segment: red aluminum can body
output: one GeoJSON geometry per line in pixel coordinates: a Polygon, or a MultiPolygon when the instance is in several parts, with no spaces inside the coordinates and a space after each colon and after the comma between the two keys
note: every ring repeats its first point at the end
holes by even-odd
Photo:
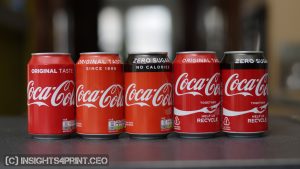
{"type": "Polygon", "coordinates": [[[173,130],[172,119],[173,114],[172,111],[172,66],[165,52],[153,53],[142,53],[130,54],[125,65],[125,105],[126,131],[132,138],[145,139],[165,138],[173,130]]]}
{"type": "Polygon", "coordinates": [[[74,74],[74,64],[69,54],[65,53],[37,53],[33,54],[27,66],[27,94],[28,116],[28,133],[36,138],[48,138],[52,139],[59,138],[65,138],[75,131],[75,96],[74,89],[75,91],[74,74]]]}
{"type": "Polygon", "coordinates": [[[220,81],[221,83],[220,74],[220,65],[215,53],[210,51],[192,51],[190,52],[180,52],[176,54],[176,57],[173,63],[174,84],[174,129],[177,134],[178,132],[180,137],[191,138],[211,137],[220,131],[220,81]]]}
{"type": "Polygon", "coordinates": [[[77,133],[86,138],[110,139],[115,138],[123,131],[124,125],[123,86],[123,66],[117,53],[91,52],[89,53],[81,53],[76,65],[76,105],[77,133]]]}
{"type": "Polygon", "coordinates": [[[263,52],[255,51],[232,51],[230,52],[225,52],[224,56],[221,63],[222,81],[222,122],[223,131],[229,135],[238,137],[241,136],[249,137],[256,136],[262,136],[268,129],[268,80],[267,61],[264,57],[263,52]]]}

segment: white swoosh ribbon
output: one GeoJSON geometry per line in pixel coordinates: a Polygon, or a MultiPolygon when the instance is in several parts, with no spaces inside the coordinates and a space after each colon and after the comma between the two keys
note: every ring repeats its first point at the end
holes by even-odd
{"type": "Polygon", "coordinates": [[[201,113],[205,113],[209,114],[215,112],[216,109],[219,108],[220,102],[218,102],[218,103],[209,107],[204,107],[198,110],[187,111],[178,109],[174,107],[174,114],[178,116],[186,116],[192,114],[201,113]]]}
{"type": "Polygon", "coordinates": [[[265,105],[258,107],[253,108],[249,110],[243,111],[235,111],[229,110],[225,108],[223,108],[223,115],[226,116],[237,116],[250,113],[259,114],[263,113],[267,108],[268,104],[267,102],[265,105]]]}
{"type": "Polygon", "coordinates": [[[29,106],[32,105],[38,105],[40,107],[41,106],[45,106],[49,107],[46,103],[42,102],[34,102],[26,104],[29,106]]]}
{"type": "Polygon", "coordinates": [[[79,107],[85,107],[83,106],[90,108],[90,107],[97,108],[95,105],[87,103],[79,105],[76,106],[79,107]]]}
{"type": "Polygon", "coordinates": [[[136,102],[138,103],[131,103],[133,104],[126,103],[126,106],[130,106],[137,105],[142,106],[140,107],[146,106],[150,107],[151,106],[146,103],[140,102],[136,102]]]}

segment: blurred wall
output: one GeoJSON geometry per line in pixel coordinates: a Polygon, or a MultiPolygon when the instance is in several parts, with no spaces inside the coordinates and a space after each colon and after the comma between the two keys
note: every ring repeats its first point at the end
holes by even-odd
{"type": "Polygon", "coordinates": [[[300,55],[299,51],[300,45],[300,9],[299,11],[300,4],[300,0],[267,0],[268,15],[268,22],[267,31],[268,37],[267,41],[268,47],[268,52],[270,76],[270,84],[272,96],[278,98],[292,100],[296,100],[300,101],[300,94],[299,90],[294,90],[286,88],[286,79],[294,62],[299,61],[300,55]],[[289,46],[297,46],[293,48],[289,48],[289,46]]]}
{"type": "MultiPolygon", "coordinates": [[[[105,42],[98,39],[102,38],[98,31],[106,26],[98,20],[102,11],[113,8],[120,16],[121,39],[119,50],[112,49],[116,52],[120,52],[124,58],[127,54],[129,36],[126,32],[136,33],[134,29],[130,30],[127,14],[133,11],[152,17],[144,9],[156,8],[165,9],[170,17],[171,26],[167,31],[170,35],[171,40],[167,42],[170,47],[171,58],[175,57],[175,52],[189,50],[212,50],[217,51],[218,57],[222,57],[224,51],[231,50],[264,50],[269,61],[271,97],[280,100],[291,100],[295,106],[300,103],[300,24],[299,20],[300,16],[300,0],[188,0],[121,0],[91,0],[87,1],[79,0],[1,0],[0,5],[0,54],[1,58],[0,65],[1,86],[0,108],[0,115],[26,115],[26,64],[30,57],[30,53],[37,52],[71,52],[75,62],[80,52],[93,51],[105,51],[105,42]]],[[[137,35],[136,39],[145,41],[146,47],[151,42],[137,35]]],[[[132,17],[130,23],[141,24],[140,20],[136,20],[132,17]]],[[[161,35],[154,31],[157,36],[154,40],[160,40],[161,35]]],[[[107,23],[111,23],[110,17],[105,16],[107,23]]],[[[110,34],[112,30],[108,29],[106,35],[110,34]]],[[[161,25],[154,28],[162,29],[161,25]]],[[[145,33],[150,30],[141,30],[145,33]]],[[[147,25],[142,29],[148,29],[147,25]]]]}
{"type": "Polygon", "coordinates": [[[7,1],[1,1],[0,4],[0,79],[1,77],[0,86],[1,93],[0,102],[0,114],[13,115],[20,114],[21,112],[25,115],[25,107],[24,100],[26,99],[24,91],[26,90],[25,83],[26,76],[25,71],[25,65],[24,54],[26,46],[26,19],[25,14],[21,8],[19,8],[18,4],[12,4],[7,1]]]}

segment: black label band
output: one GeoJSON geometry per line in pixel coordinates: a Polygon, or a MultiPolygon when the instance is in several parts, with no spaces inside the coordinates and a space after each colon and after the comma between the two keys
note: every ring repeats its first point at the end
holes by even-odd
{"type": "Polygon", "coordinates": [[[267,64],[230,64],[222,63],[221,65],[221,69],[266,69],[268,68],[267,64]]]}
{"type": "Polygon", "coordinates": [[[124,72],[172,72],[172,64],[170,63],[165,63],[163,64],[125,64],[124,67],[124,72]]]}

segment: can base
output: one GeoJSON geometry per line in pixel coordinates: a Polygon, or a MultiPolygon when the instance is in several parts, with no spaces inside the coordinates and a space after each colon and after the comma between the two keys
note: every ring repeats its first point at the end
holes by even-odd
{"type": "Polygon", "coordinates": [[[79,134],[80,137],[84,139],[95,140],[107,140],[118,139],[120,134],[106,135],[95,135],[83,134],[79,134]]]}
{"type": "Polygon", "coordinates": [[[219,133],[215,133],[201,134],[195,134],[181,133],[177,133],[178,135],[178,137],[188,139],[203,139],[217,137],[215,136],[219,133]]]}
{"type": "Polygon", "coordinates": [[[266,132],[256,133],[228,133],[224,132],[226,136],[230,137],[239,138],[249,138],[262,137],[266,135],[266,132]]]}
{"type": "Polygon", "coordinates": [[[52,135],[36,134],[30,134],[31,138],[35,139],[46,140],[54,140],[67,139],[71,137],[71,134],[59,135],[52,135]]]}
{"type": "Polygon", "coordinates": [[[142,134],[129,134],[129,137],[132,139],[148,140],[157,139],[166,139],[169,133],[165,134],[148,134],[150,135],[146,134],[148,135],[142,134]]]}

